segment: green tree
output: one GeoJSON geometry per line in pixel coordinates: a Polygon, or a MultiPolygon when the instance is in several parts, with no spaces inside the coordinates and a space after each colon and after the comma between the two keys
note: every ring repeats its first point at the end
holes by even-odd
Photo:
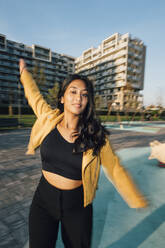
{"type": "Polygon", "coordinates": [[[9,104],[8,109],[8,113],[11,117],[13,114],[13,99],[14,95],[12,90],[13,89],[9,88],[8,97],[9,95],[9,104]]]}
{"type": "Polygon", "coordinates": [[[34,80],[38,81],[39,77],[39,68],[38,64],[36,64],[32,67],[31,71],[32,75],[34,79],[34,80]]]}
{"type": "Polygon", "coordinates": [[[48,93],[46,97],[46,99],[48,103],[49,104],[54,108],[58,107],[57,106],[58,99],[57,98],[59,90],[59,83],[55,82],[53,87],[49,89],[48,88],[48,93]]]}
{"type": "Polygon", "coordinates": [[[107,116],[106,120],[108,120],[108,116],[110,116],[112,109],[112,107],[113,101],[111,100],[107,102],[107,110],[108,108],[107,116]]]}
{"type": "Polygon", "coordinates": [[[124,111],[127,121],[129,118],[129,112],[132,111],[134,112],[133,117],[132,115],[131,121],[133,121],[136,115],[140,109],[139,110],[140,103],[138,99],[135,94],[134,90],[131,84],[127,82],[127,84],[123,87],[122,91],[123,90],[125,94],[125,98],[124,103],[125,101],[124,107],[124,111]]]}
{"type": "Polygon", "coordinates": [[[39,87],[42,91],[45,89],[46,77],[43,69],[41,68],[40,67],[39,75],[39,79],[38,83],[39,87]]]}
{"type": "Polygon", "coordinates": [[[46,75],[45,77],[44,69],[40,68],[38,64],[35,64],[31,71],[32,73],[32,75],[38,86],[41,91],[45,91],[46,75]]]}
{"type": "Polygon", "coordinates": [[[101,109],[102,100],[100,95],[96,95],[94,96],[95,108],[97,109],[101,109]]]}
{"type": "Polygon", "coordinates": [[[131,121],[134,121],[135,117],[139,110],[141,113],[141,110],[139,108],[139,104],[140,104],[138,100],[136,98],[133,102],[133,106],[134,110],[133,117],[132,115],[131,121]]]}

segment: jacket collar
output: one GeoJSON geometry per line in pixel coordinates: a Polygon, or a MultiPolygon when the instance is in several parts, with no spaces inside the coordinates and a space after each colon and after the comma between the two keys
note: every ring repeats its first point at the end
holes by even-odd
{"type": "Polygon", "coordinates": [[[64,112],[62,113],[56,117],[55,121],[54,125],[55,123],[55,127],[64,117],[64,112]]]}
{"type": "Polygon", "coordinates": [[[82,166],[83,172],[84,170],[89,164],[90,163],[97,157],[95,156],[93,156],[93,151],[94,150],[90,149],[85,152],[83,152],[83,159],[82,166]]]}

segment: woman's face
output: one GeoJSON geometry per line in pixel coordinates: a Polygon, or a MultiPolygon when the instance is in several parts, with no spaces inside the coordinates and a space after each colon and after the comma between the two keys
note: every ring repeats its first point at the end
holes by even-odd
{"type": "Polygon", "coordinates": [[[86,87],[85,82],[79,79],[75,79],[77,80],[73,80],[68,86],[64,94],[61,99],[61,103],[64,104],[64,112],[66,111],[71,113],[75,115],[79,115],[84,112],[88,102],[88,92],[86,87]]]}

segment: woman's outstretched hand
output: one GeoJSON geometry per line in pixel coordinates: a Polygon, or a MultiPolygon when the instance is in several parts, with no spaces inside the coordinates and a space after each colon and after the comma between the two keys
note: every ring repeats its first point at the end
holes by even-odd
{"type": "Polygon", "coordinates": [[[26,70],[26,64],[24,60],[25,59],[20,59],[19,62],[19,64],[20,76],[25,68],[26,70]]]}

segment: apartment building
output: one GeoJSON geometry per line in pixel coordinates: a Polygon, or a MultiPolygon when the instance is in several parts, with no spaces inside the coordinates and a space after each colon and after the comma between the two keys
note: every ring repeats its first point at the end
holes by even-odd
{"type": "Polygon", "coordinates": [[[80,57],[76,58],[75,63],[75,71],[84,75],[88,76],[93,82],[96,96],[100,99],[100,103],[102,108],[107,108],[107,106],[113,110],[126,111],[124,110],[135,111],[135,109],[141,110],[143,103],[143,96],[140,91],[144,89],[144,77],[145,61],[146,47],[142,41],[138,38],[134,38],[128,33],[123,35],[116,33],[102,41],[100,45],[96,48],[92,47],[84,51],[80,57]]]}
{"type": "Polygon", "coordinates": [[[4,34],[0,34],[0,105],[1,109],[7,107],[12,104],[12,107],[18,107],[18,103],[22,107],[28,107],[27,102],[24,96],[23,88],[19,80],[19,59],[24,58],[27,64],[28,69],[32,71],[34,68],[38,68],[38,71],[42,70],[42,74],[44,75],[44,80],[45,80],[43,93],[47,92],[49,88],[53,87],[55,82],[61,83],[67,75],[69,73],[73,73],[74,71],[75,58],[67,55],[54,52],[47,48],[37,45],[27,46],[27,45],[10,40],[8,40],[4,34]]]}

